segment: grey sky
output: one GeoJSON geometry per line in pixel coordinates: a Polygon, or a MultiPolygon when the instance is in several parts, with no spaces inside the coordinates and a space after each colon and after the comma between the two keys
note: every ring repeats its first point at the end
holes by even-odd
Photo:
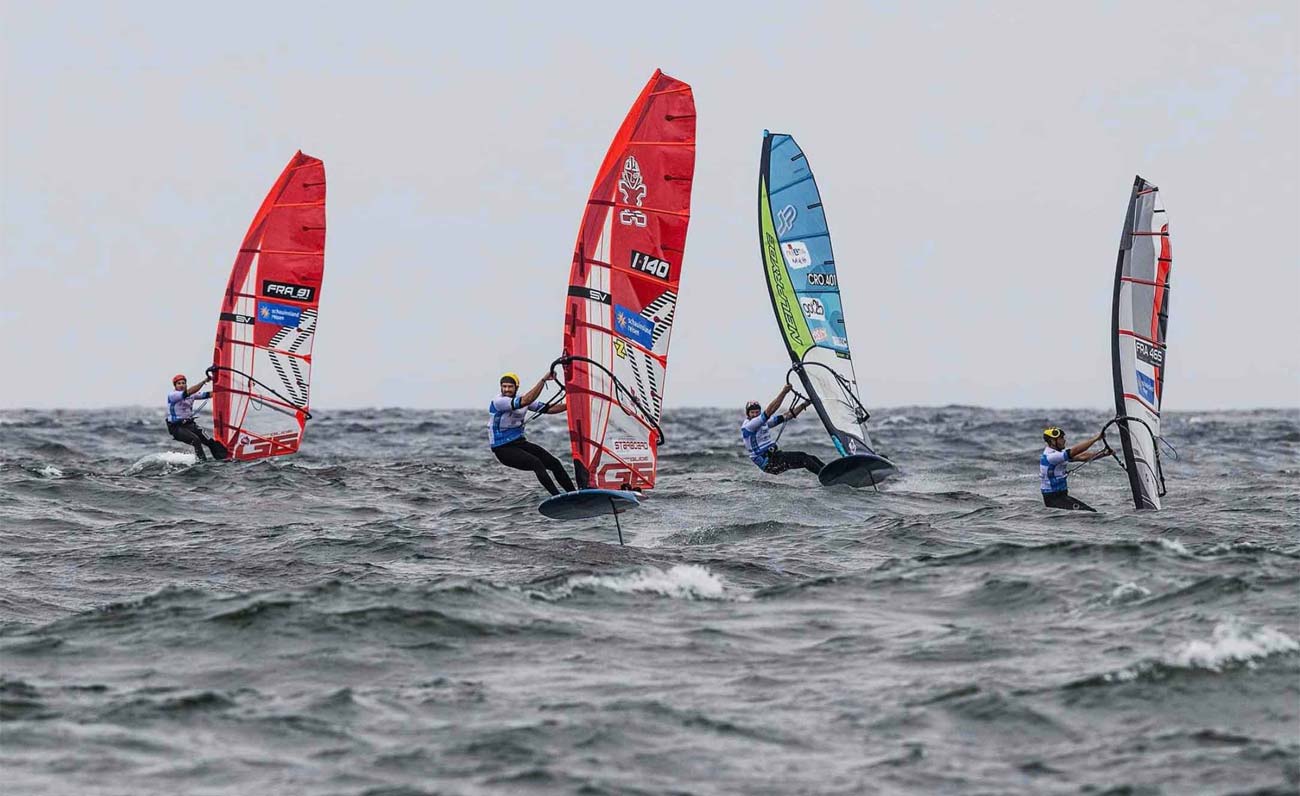
{"type": "Polygon", "coordinates": [[[220,295],[245,228],[270,185],[296,148],[324,159],[329,181],[326,273],[315,356],[314,406],[484,406],[502,369],[537,377],[559,350],[566,274],[583,202],[607,145],[636,93],[656,67],[693,85],[699,117],[696,184],[668,382],[668,405],[731,405],[775,393],[787,366],[760,272],[755,224],[757,161],[763,128],[795,134],[818,176],[835,244],[851,344],[867,405],[1107,406],[1111,398],[1108,327],[1115,249],[1134,172],[1158,183],[1169,211],[1175,251],[1166,409],[1300,405],[1300,360],[1293,321],[1300,302],[1297,3],[787,3],[413,4],[58,4],[3,1],[3,239],[0,243],[0,408],[159,403],[175,370],[199,374],[209,357],[220,295]]]}

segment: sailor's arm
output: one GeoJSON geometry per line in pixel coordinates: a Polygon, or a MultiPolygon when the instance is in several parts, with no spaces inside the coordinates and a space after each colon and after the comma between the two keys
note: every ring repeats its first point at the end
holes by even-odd
{"type": "Polygon", "coordinates": [[[1108,447],[1099,451],[1089,452],[1085,452],[1076,457],[1071,457],[1074,461],[1085,462],[1111,455],[1114,455],[1114,451],[1108,447]]]}
{"type": "Polygon", "coordinates": [[[518,398],[518,406],[527,406],[537,399],[547,381],[554,377],[550,372],[526,393],[518,398]]]}
{"type": "Polygon", "coordinates": [[[1080,461],[1087,461],[1101,454],[1091,455],[1084,453],[1103,437],[1099,432],[1098,434],[1079,443],[1067,449],[1071,460],[1080,461]]]}
{"type": "Polygon", "coordinates": [[[787,383],[773,401],[770,402],[764,413],[770,417],[775,416],[779,409],[784,398],[790,391],[790,385],[787,383]]]}
{"type": "Polygon", "coordinates": [[[557,414],[564,413],[567,408],[567,400],[550,407],[545,410],[545,414],[557,414]]]}
{"type": "Polygon", "coordinates": [[[205,377],[201,382],[188,388],[185,393],[185,397],[189,397],[200,391],[204,385],[210,382],[210,377],[205,377]]]}

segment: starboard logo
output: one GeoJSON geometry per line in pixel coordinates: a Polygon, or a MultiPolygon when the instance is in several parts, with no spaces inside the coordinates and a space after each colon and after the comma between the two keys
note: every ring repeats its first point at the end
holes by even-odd
{"type": "Polygon", "coordinates": [[[1158,368],[1164,366],[1165,351],[1138,338],[1134,338],[1137,359],[1158,368]]]}
{"type": "Polygon", "coordinates": [[[614,439],[612,449],[618,457],[629,463],[638,462],[647,462],[651,460],[651,452],[649,442],[645,440],[627,439],[614,439]]]}
{"type": "Polygon", "coordinates": [[[668,280],[671,267],[669,261],[632,249],[630,259],[630,265],[632,269],[646,273],[664,281],[668,280]]]}
{"type": "Polygon", "coordinates": [[[314,299],[315,291],[314,287],[278,282],[270,280],[262,280],[262,295],[271,297],[282,298],[303,302],[309,302],[314,299]]]}
{"type": "Polygon", "coordinates": [[[800,304],[805,316],[809,319],[816,320],[825,320],[825,308],[823,303],[819,300],[814,298],[801,299],[800,304]]]}
{"type": "Polygon", "coordinates": [[[807,278],[808,285],[819,287],[836,287],[837,283],[837,278],[836,274],[810,273],[807,278]]]}
{"type": "Polygon", "coordinates": [[[778,235],[784,235],[792,228],[797,216],[797,212],[793,205],[786,204],[777,214],[777,231],[778,235]]]}
{"type": "MultiPolygon", "coordinates": [[[[647,187],[644,182],[638,162],[634,156],[629,156],[624,161],[623,170],[618,185],[618,189],[624,204],[635,204],[639,209],[642,205],[647,193],[647,187]]],[[[647,216],[643,211],[625,208],[620,211],[619,218],[620,224],[627,226],[645,227],[647,223],[647,216]]]]}

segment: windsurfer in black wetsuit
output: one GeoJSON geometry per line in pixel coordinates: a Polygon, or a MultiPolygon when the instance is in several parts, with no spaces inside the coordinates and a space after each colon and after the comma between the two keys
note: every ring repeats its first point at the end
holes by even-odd
{"type": "Polygon", "coordinates": [[[195,422],[193,405],[195,400],[204,400],[211,397],[211,392],[201,392],[204,385],[211,381],[211,377],[206,377],[198,384],[188,388],[186,375],[178,374],[173,377],[173,390],[167,396],[168,411],[167,420],[167,428],[174,439],[193,446],[197,459],[204,462],[207,458],[204,449],[205,445],[210,449],[214,458],[221,461],[229,457],[228,450],[219,442],[207,437],[195,422]]]}
{"type": "Polygon", "coordinates": [[[1068,494],[1068,462],[1086,462],[1114,454],[1108,446],[1099,452],[1088,450],[1104,437],[1100,433],[1071,447],[1066,448],[1066,436],[1061,428],[1053,426],[1042,431],[1046,446],[1040,456],[1040,477],[1042,498],[1046,507],[1094,512],[1092,508],[1080,500],[1068,494]]]}
{"type": "Polygon", "coordinates": [[[747,402],[745,409],[746,420],[741,425],[741,437],[747,453],[756,466],[770,474],[779,474],[793,468],[803,468],[816,475],[824,467],[823,462],[815,456],[799,451],[786,451],[778,448],[770,433],[770,429],[792,420],[810,406],[810,402],[806,400],[792,407],[787,416],[777,413],[784,398],[792,390],[788,383],[764,410],[757,400],[747,402]]]}
{"type": "Polygon", "coordinates": [[[489,439],[492,452],[501,463],[513,469],[532,471],[545,489],[553,496],[560,493],[550,475],[554,475],[565,492],[575,491],[575,487],[560,461],[543,448],[525,439],[524,428],[529,411],[550,414],[566,412],[567,402],[549,405],[537,399],[546,383],[554,378],[550,373],[524,394],[519,395],[519,376],[511,371],[502,375],[499,381],[500,393],[489,404],[491,419],[489,426],[489,439]]]}

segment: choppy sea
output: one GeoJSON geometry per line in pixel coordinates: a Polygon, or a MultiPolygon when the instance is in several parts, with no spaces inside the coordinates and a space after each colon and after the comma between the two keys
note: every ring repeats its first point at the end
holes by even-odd
{"type": "MultiPolygon", "coordinates": [[[[804,471],[767,477],[742,457],[735,410],[670,410],[658,488],[624,521],[625,548],[607,519],[556,524],[535,511],[542,491],[529,474],[503,469],[486,449],[486,412],[320,411],[299,456],[251,464],[202,463],[167,437],[157,409],[0,412],[0,792],[8,794],[1179,794],[1297,793],[1300,777],[1300,411],[1167,414],[1166,509],[1136,514],[1121,470],[1101,460],[1072,476],[1071,491],[1101,511],[1095,515],[1043,509],[1036,479],[1040,428],[1056,422],[1076,439],[1102,426],[1103,412],[901,408],[876,411],[875,441],[904,471],[878,492],[821,487],[804,471]]],[[[562,418],[531,425],[530,438],[568,460],[562,418]]],[[[814,422],[798,421],[781,444],[831,455],[814,422]]]]}

